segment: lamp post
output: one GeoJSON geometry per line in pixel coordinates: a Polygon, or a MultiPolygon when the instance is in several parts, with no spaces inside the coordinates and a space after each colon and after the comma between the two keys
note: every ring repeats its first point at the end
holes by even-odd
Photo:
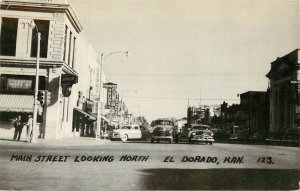
{"type": "Polygon", "coordinates": [[[105,56],[102,52],[101,54],[100,67],[100,71],[99,88],[99,99],[97,111],[97,125],[96,136],[96,140],[100,140],[101,138],[101,119],[102,107],[101,103],[102,85],[102,80],[103,64],[105,60],[106,59],[110,56],[111,56],[115,54],[126,54],[124,55],[128,56],[128,51],[124,52],[120,52],[120,51],[118,52],[112,52],[106,55],[105,56]]]}
{"type": "Polygon", "coordinates": [[[29,26],[32,30],[33,29],[35,28],[37,32],[37,51],[36,68],[35,83],[34,100],[33,117],[32,134],[31,144],[32,143],[36,143],[35,130],[36,130],[37,118],[37,108],[38,104],[37,99],[38,94],[39,76],[39,68],[40,50],[40,46],[41,34],[38,30],[38,28],[36,24],[35,24],[33,20],[32,20],[29,26]]]}

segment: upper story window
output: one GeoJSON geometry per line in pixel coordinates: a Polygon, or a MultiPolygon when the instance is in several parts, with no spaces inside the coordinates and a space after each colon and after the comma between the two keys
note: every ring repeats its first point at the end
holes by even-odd
{"type": "Polygon", "coordinates": [[[18,19],[16,18],[4,18],[3,16],[2,21],[1,27],[0,48],[0,55],[7,56],[15,56],[16,52],[17,31],[18,27],[18,19]]]}
{"type": "Polygon", "coordinates": [[[63,59],[66,63],[66,59],[67,57],[66,58],[67,50],[67,43],[68,31],[68,27],[66,24],[65,28],[64,43],[64,52],[63,59]]]}
{"type": "MultiPolygon", "coordinates": [[[[49,28],[50,21],[46,20],[34,20],[35,23],[39,32],[41,33],[40,51],[40,57],[45,58],[47,58],[48,46],[49,28]]],[[[37,55],[37,31],[38,30],[34,29],[32,31],[32,36],[31,53],[31,57],[36,57],[37,55]]]]}
{"type": "Polygon", "coordinates": [[[72,41],[73,35],[71,31],[70,30],[69,39],[69,44],[68,59],[68,65],[72,64],[71,63],[71,60],[72,56],[71,58],[72,50],[72,41]]]}
{"type": "Polygon", "coordinates": [[[72,62],[72,68],[74,68],[75,61],[75,57],[76,45],[76,39],[74,36],[73,43],[73,49],[72,62]]]}
{"type": "Polygon", "coordinates": [[[75,36],[66,24],[65,28],[64,41],[64,51],[63,58],[64,62],[70,66],[70,67],[74,68],[75,62],[76,46],[76,42],[77,40],[75,36]]]}

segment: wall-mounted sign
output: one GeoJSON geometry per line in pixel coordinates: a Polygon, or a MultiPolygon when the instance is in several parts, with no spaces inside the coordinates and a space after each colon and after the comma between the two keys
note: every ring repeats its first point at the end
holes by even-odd
{"type": "Polygon", "coordinates": [[[103,86],[103,88],[106,88],[117,89],[117,84],[111,83],[113,82],[107,82],[109,83],[104,83],[103,86]]]}
{"type": "Polygon", "coordinates": [[[78,83],[78,77],[74,75],[68,74],[62,74],[61,79],[61,85],[64,86],[72,86],[74,84],[78,83]]]}
{"type": "Polygon", "coordinates": [[[78,83],[78,77],[74,75],[68,74],[62,74],[61,76],[61,80],[62,92],[64,97],[69,97],[71,94],[72,89],[72,85],[78,83]]]}
{"type": "Polygon", "coordinates": [[[93,113],[94,103],[92,100],[86,99],[86,111],[93,113]]]}
{"type": "Polygon", "coordinates": [[[105,105],[109,106],[112,106],[112,88],[108,88],[107,91],[107,104],[105,105]]]}

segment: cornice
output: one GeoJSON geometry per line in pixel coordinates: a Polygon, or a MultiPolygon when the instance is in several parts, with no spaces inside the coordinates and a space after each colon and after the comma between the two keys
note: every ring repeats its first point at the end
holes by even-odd
{"type": "MultiPolygon", "coordinates": [[[[8,66],[12,67],[25,66],[36,66],[36,60],[31,60],[13,59],[1,59],[0,57],[0,66],[8,66]]],[[[58,61],[40,60],[40,64],[41,68],[43,66],[55,68],[61,67],[63,64],[63,62],[58,61]]]]}
{"type": "Polygon", "coordinates": [[[28,2],[24,1],[19,1],[3,0],[0,4],[0,9],[5,10],[29,11],[42,12],[52,12],[50,13],[56,12],[61,13],[65,13],[77,32],[81,32],[83,28],[78,19],[72,7],[69,3],[56,3],[38,2],[32,1],[28,2]]]}
{"type": "MultiPolygon", "coordinates": [[[[61,68],[62,66],[62,71],[68,74],[72,74],[78,76],[78,72],[63,62],[51,61],[40,61],[40,68],[61,68]]],[[[13,67],[30,68],[35,68],[36,66],[36,61],[22,60],[12,60],[0,59],[0,68],[1,66],[8,67],[13,67]]]]}
{"type": "Polygon", "coordinates": [[[73,68],[72,69],[69,65],[65,64],[64,63],[62,71],[66,73],[67,74],[72,74],[78,76],[78,72],[76,72],[73,68]]]}

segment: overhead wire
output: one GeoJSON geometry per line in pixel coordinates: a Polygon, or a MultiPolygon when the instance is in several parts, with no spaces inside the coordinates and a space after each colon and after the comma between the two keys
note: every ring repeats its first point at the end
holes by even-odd
{"type": "MultiPolygon", "coordinates": [[[[200,98],[184,98],[168,97],[155,97],[139,96],[125,96],[123,97],[131,98],[144,99],[163,100],[200,100],[200,98]]],[[[227,98],[223,99],[217,98],[211,98],[209,99],[201,98],[201,100],[208,101],[221,101],[219,100],[224,101],[238,101],[241,99],[227,98]]]]}

